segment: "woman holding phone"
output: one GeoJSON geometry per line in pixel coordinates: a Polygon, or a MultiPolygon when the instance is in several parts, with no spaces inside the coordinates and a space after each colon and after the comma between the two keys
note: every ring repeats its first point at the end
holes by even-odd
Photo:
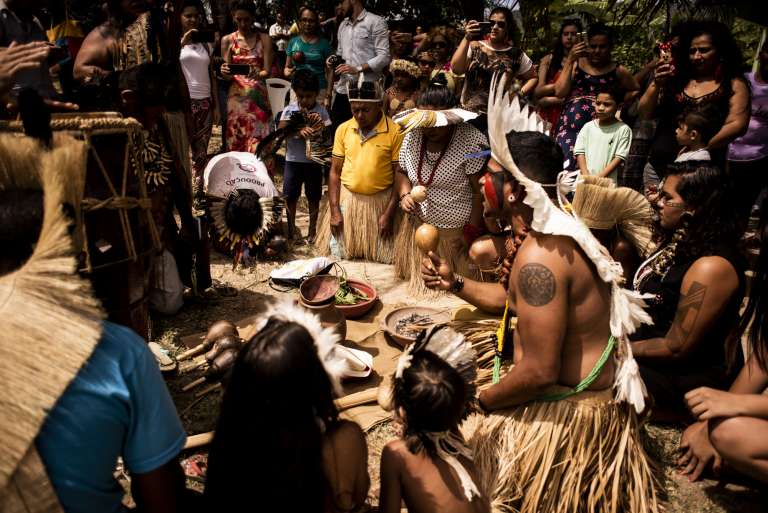
{"type": "MultiPolygon", "coordinates": [[[[495,69],[502,66],[522,82],[520,94],[525,96],[535,88],[537,80],[531,59],[520,49],[515,47],[512,42],[513,17],[511,11],[503,6],[492,9],[488,22],[481,23],[473,20],[469,21],[465,28],[465,36],[454,53],[451,63],[452,71],[457,75],[466,74],[461,95],[461,107],[480,114],[486,113],[491,80],[495,69]],[[482,40],[485,33],[489,34],[487,40],[482,40]]],[[[508,80],[509,87],[513,87],[513,80],[508,80]]]]}
{"type": "Polygon", "coordinates": [[[610,28],[601,23],[595,23],[589,27],[585,38],[580,35],[579,40],[570,50],[560,75],[555,83],[554,92],[556,96],[564,99],[563,109],[554,132],[556,140],[561,147],[570,170],[579,169],[573,153],[577,135],[584,125],[593,119],[595,110],[593,105],[597,92],[602,89],[617,87],[628,95],[638,90],[639,86],[631,73],[612,59],[613,36],[610,28]]]}
{"type": "Polygon", "coordinates": [[[211,64],[212,58],[213,42],[201,42],[209,32],[199,31],[200,24],[206,14],[200,0],[184,0],[181,10],[181,25],[184,35],[181,41],[180,62],[189,93],[191,111],[190,115],[191,123],[189,140],[190,144],[193,181],[193,193],[196,198],[202,196],[203,172],[208,160],[207,153],[213,125],[219,122],[220,114],[218,109],[217,88],[211,64]]]}
{"type": "Polygon", "coordinates": [[[229,91],[227,125],[225,134],[229,151],[254,152],[258,144],[269,132],[269,123],[271,115],[267,90],[263,81],[268,76],[273,63],[272,41],[268,34],[260,32],[254,27],[256,15],[255,5],[252,1],[243,0],[233,3],[232,14],[237,31],[222,38],[222,55],[225,61],[221,69],[222,77],[232,80],[229,91]]]}

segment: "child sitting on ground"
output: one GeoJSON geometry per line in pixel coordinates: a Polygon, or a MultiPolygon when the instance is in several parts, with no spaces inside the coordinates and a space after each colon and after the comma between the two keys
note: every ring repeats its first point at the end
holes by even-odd
{"type": "Polygon", "coordinates": [[[403,423],[403,438],[387,444],[382,451],[379,511],[383,513],[399,513],[402,499],[410,513],[450,512],[455,513],[476,513],[489,511],[489,503],[476,486],[477,476],[471,451],[457,428],[465,416],[475,393],[475,353],[461,335],[443,325],[422,336],[401,356],[395,375],[389,407],[394,408],[396,417],[403,423]]]}
{"type": "Polygon", "coordinates": [[[632,135],[630,127],[619,120],[616,116],[620,103],[624,99],[619,90],[611,88],[599,91],[594,101],[596,119],[587,123],[578,134],[574,148],[574,152],[581,174],[612,178],[613,182],[617,182],[618,167],[626,158],[630,147],[632,135]]]}
{"type": "Polygon", "coordinates": [[[712,160],[707,148],[710,140],[719,130],[721,125],[718,125],[710,115],[703,109],[692,111],[678,118],[678,127],[676,130],[676,141],[682,147],[675,162],[680,162],[694,160],[712,160]]]}
{"type": "MultiPolygon", "coordinates": [[[[322,195],[323,170],[321,165],[308,159],[306,149],[306,141],[317,136],[317,129],[306,126],[298,133],[288,138],[284,172],[283,196],[286,201],[288,224],[288,235],[290,239],[302,237],[296,230],[295,221],[297,204],[303,186],[309,209],[309,220],[308,241],[311,245],[314,241],[320,200],[322,195]]],[[[292,88],[297,100],[286,107],[282,113],[279,129],[287,126],[292,116],[299,112],[303,112],[305,116],[314,113],[321,118],[324,134],[332,122],[326,109],[317,102],[320,86],[318,77],[307,69],[299,69],[294,74],[292,81],[292,88]]]]}

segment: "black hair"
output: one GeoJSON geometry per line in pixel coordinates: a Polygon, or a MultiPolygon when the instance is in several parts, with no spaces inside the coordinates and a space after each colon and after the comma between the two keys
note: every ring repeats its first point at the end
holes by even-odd
{"type": "MultiPolygon", "coordinates": [[[[506,136],[510,153],[520,170],[530,179],[541,184],[555,184],[559,173],[563,170],[564,156],[561,148],[553,139],[542,133],[533,131],[511,131],[506,136]]],[[[556,187],[545,187],[544,189],[550,198],[555,199],[557,195],[556,187]]]]}
{"type": "Polygon", "coordinates": [[[205,16],[206,12],[201,0],[183,0],[179,13],[180,13],[185,9],[191,7],[196,8],[201,15],[205,16]]]}
{"type": "Polygon", "coordinates": [[[402,378],[395,381],[394,402],[395,408],[403,408],[405,415],[404,421],[405,425],[404,438],[410,451],[417,454],[423,447],[430,455],[435,456],[435,446],[426,434],[454,430],[465,414],[466,385],[456,369],[429,350],[414,351],[410,366],[403,372],[402,378]]]}
{"type": "Polygon", "coordinates": [[[426,89],[421,92],[417,100],[417,106],[421,107],[428,106],[438,109],[449,109],[458,106],[458,100],[456,96],[447,86],[447,79],[443,73],[438,73],[431,81],[426,89]]]}
{"type": "Polygon", "coordinates": [[[763,199],[761,210],[761,217],[758,231],[761,243],[757,263],[747,304],[734,331],[730,335],[726,345],[729,364],[732,369],[740,359],[742,349],[741,342],[743,336],[746,332],[748,348],[762,370],[768,374],[768,303],[768,250],[768,197],[763,199]]]}
{"type": "Polygon", "coordinates": [[[303,13],[303,12],[307,10],[313,13],[314,14],[316,19],[319,19],[319,14],[316,8],[313,7],[309,5],[303,5],[298,9],[298,13],[300,17],[303,13]]]}
{"type": "Polygon", "coordinates": [[[507,7],[500,6],[492,9],[489,15],[489,18],[495,14],[503,14],[505,19],[506,25],[505,30],[507,34],[507,39],[512,40],[516,29],[515,24],[513,12],[507,7]]]}
{"type": "Polygon", "coordinates": [[[248,189],[235,189],[226,200],[224,211],[225,222],[228,228],[234,233],[241,235],[250,235],[257,231],[262,224],[263,218],[263,211],[259,200],[259,196],[255,191],[248,189]]]}
{"type": "Polygon", "coordinates": [[[608,95],[619,105],[623,104],[624,99],[624,95],[622,90],[614,86],[603,86],[598,90],[597,94],[603,94],[608,95]]]}
{"type": "Polygon", "coordinates": [[[743,80],[743,66],[742,53],[728,26],[718,21],[705,20],[691,22],[680,35],[680,39],[675,51],[675,58],[676,70],[674,80],[675,91],[681,91],[687,84],[693,76],[693,70],[690,62],[689,53],[691,43],[694,38],[704,35],[710,36],[712,43],[721,61],[721,80],[727,91],[731,90],[731,80],[736,79],[743,80]]]}
{"type": "MultiPolygon", "coordinates": [[[[738,232],[733,214],[732,193],[729,181],[722,169],[710,161],[688,161],[672,163],[667,166],[667,176],[676,176],[680,178],[676,188],[677,192],[692,212],[692,216],[686,216],[684,221],[687,225],[687,237],[678,243],[675,255],[676,261],[692,261],[700,257],[712,255],[722,245],[738,246],[738,232]]],[[[662,237],[669,237],[673,234],[666,233],[662,237]]]]}
{"type": "Polygon", "coordinates": [[[608,41],[609,45],[613,46],[614,40],[613,30],[608,26],[601,22],[597,22],[590,25],[587,30],[587,39],[589,40],[593,37],[601,35],[606,37],[608,41]]]}
{"type": "Polygon", "coordinates": [[[280,511],[323,512],[326,481],[322,465],[322,448],[324,428],[332,429],[337,425],[338,412],[333,400],[332,384],[318,356],[314,339],[302,325],[273,318],[242,349],[234,365],[225,391],[208,461],[209,467],[204,495],[207,511],[240,511],[257,496],[260,511],[280,511]]]}
{"type": "Polygon", "coordinates": [[[145,106],[167,105],[172,87],[168,78],[171,74],[165,66],[155,63],[144,63],[140,65],[129,69],[120,74],[118,87],[120,91],[131,90],[137,95],[140,106],[145,106]]]}
{"type": "Polygon", "coordinates": [[[714,137],[720,130],[724,121],[721,114],[714,104],[709,103],[701,106],[679,116],[678,121],[685,124],[688,129],[698,131],[704,144],[708,144],[712,137],[714,137]]]}
{"type": "Polygon", "coordinates": [[[291,86],[294,91],[301,90],[315,92],[319,92],[320,88],[320,83],[318,77],[313,72],[308,69],[299,69],[295,71],[291,80],[291,86]]]}
{"type": "Polygon", "coordinates": [[[236,11],[241,10],[245,11],[252,15],[255,18],[257,14],[256,5],[252,0],[235,0],[230,3],[230,12],[233,13],[236,11]]]}
{"type": "Polygon", "coordinates": [[[43,192],[39,190],[8,190],[0,191],[0,246],[2,259],[12,263],[14,269],[21,265],[30,257],[41,232],[43,220],[43,192]]]}
{"type": "Polygon", "coordinates": [[[565,48],[562,43],[562,35],[566,27],[571,26],[576,26],[579,33],[583,31],[583,25],[579,19],[573,18],[575,19],[566,19],[562,21],[558,32],[558,36],[555,42],[549,66],[547,70],[546,78],[547,82],[551,81],[555,75],[562,67],[562,61],[565,56],[565,48]]]}

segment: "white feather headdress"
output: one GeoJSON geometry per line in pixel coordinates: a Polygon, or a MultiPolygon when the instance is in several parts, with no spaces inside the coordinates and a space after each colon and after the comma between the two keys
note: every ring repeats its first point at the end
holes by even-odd
{"type": "Polygon", "coordinates": [[[290,300],[286,299],[272,303],[255,324],[257,332],[261,331],[273,317],[284,321],[298,324],[305,328],[313,340],[320,360],[331,381],[336,394],[340,395],[342,390],[341,380],[347,368],[346,359],[337,350],[337,345],[341,340],[337,332],[332,328],[323,327],[318,316],[301,307],[290,300]]]}
{"type": "MultiPolygon", "coordinates": [[[[653,323],[650,317],[644,310],[645,304],[641,295],[623,288],[623,273],[621,265],[615,261],[584,224],[555,206],[545,191],[542,185],[530,179],[519,170],[509,150],[506,134],[511,131],[532,131],[545,132],[545,122],[534,112],[529,112],[527,105],[521,109],[518,97],[506,93],[506,75],[496,73],[493,78],[488,105],[488,126],[492,155],[526,189],[524,203],[533,209],[532,229],[540,233],[570,237],[577,243],[595,266],[601,279],[611,285],[610,332],[619,342],[619,365],[615,379],[616,399],[631,403],[639,414],[645,407],[645,387],[640,376],[638,367],[633,357],[628,337],[640,323],[653,323]]],[[[571,176],[561,173],[557,183],[558,191],[576,186],[571,176]],[[566,180],[574,183],[566,185],[566,180]]]]}

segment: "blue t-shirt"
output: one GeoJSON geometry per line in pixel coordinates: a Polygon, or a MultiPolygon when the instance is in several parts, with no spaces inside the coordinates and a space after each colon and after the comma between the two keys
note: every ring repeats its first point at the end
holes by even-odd
{"type": "MultiPolygon", "coordinates": [[[[298,135],[294,135],[287,139],[286,155],[285,160],[290,162],[311,163],[312,161],[306,157],[306,143],[305,139],[298,135]]],[[[322,121],[326,127],[331,126],[332,122],[327,110],[321,105],[317,103],[310,111],[320,114],[322,121]]],[[[297,103],[290,103],[282,112],[280,120],[285,121],[289,120],[294,113],[301,110],[297,103]]]]}
{"type": "Polygon", "coordinates": [[[51,410],[36,439],[36,446],[65,512],[122,512],[123,490],[113,477],[118,456],[122,456],[126,467],[131,473],[140,474],[156,470],[177,456],[184,447],[186,435],[155,359],[142,339],[130,329],[105,321],[102,337],[91,356],[51,410]]]}
{"type": "Polygon", "coordinates": [[[300,51],[304,53],[304,62],[301,64],[293,63],[296,69],[308,69],[319,78],[321,90],[327,88],[327,83],[325,75],[325,61],[333,52],[327,40],[321,37],[314,43],[306,43],[299,35],[290,40],[286,49],[286,55],[292,57],[295,52],[300,51]]]}

